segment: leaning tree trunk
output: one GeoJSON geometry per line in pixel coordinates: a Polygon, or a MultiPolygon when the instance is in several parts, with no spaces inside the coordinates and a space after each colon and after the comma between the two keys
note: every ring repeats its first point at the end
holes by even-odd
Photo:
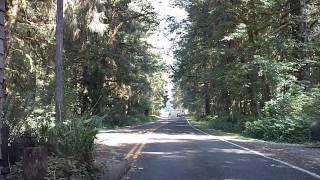
{"type": "Polygon", "coordinates": [[[57,0],[57,5],[56,26],[56,65],[55,69],[56,75],[55,99],[55,107],[56,119],[56,123],[60,123],[64,120],[62,120],[63,116],[63,93],[64,89],[63,72],[63,0],[57,0]]]}

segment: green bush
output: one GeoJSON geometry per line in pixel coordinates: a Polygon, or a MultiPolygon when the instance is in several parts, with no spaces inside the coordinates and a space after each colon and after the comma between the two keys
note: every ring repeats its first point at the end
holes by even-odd
{"type": "Polygon", "coordinates": [[[94,140],[99,131],[99,129],[101,126],[102,118],[97,116],[92,116],[94,117],[88,118],[84,117],[84,118],[72,120],[68,122],[55,127],[53,129],[49,130],[49,134],[48,138],[49,138],[48,144],[55,147],[57,153],[63,156],[72,156],[79,160],[85,162],[93,161],[94,140]]]}
{"type": "Polygon", "coordinates": [[[283,142],[295,143],[304,142],[308,141],[309,137],[309,123],[301,119],[294,119],[286,118],[282,119],[270,118],[260,118],[259,120],[252,122],[246,122],[245,127],[244,134],[254,138],[266,140],[270,141],[283,142]]]}
{"type": "Polygon", "coordinates": [[[96,180],[100,179],[104,168],[105,167],[101,164],[96,163],[98,162],[92,163],[81,162],[76,159],[72,158],[62,158],[51,156],[50,156],[48,160],[48,171],[46,179],[50,180],[61,179],[69,179],[90,180],[96,180]]]}
{"type": "MultiPolygon", "coordinates": [[[[101,166],[94,161],[94,141],[98,133],[101,126],[102,118],[97,116],[90,117],[86,116],[82,118],[70,120],[56,126],[52,127],[46,123],[38,126],[35,135],[40,145],[47,147],[50,155],[48,159],[48,173],[46,179],[54,180],[57,179],[68,179],[91,180],[99,179],[99,175],[102,173],[101,166]]],[[[20,161],[12,167],[12,171],[7,177],[7,179],[12,179],[17,180],[22,179],[22,165],[20,161]]]]}
{"type": "Polygon", "coordinates": [[[243,131],[241,130],[244,130],[244,125],[245,123],[244,118],[238,119],[237,120],[233,119],[233,121],[230,117],[224,116],[226,117],[209,116],[204,119],[208,122],[208,127],[214,129],[221,130],[227,132],[235,132],[239,133],[243,131]]]}
{"type": "Polygon", "coordinates": [[[263,110],[262,111],[262,115],[266,117],[289,117],[287,116],[294,117],[299,117],[308,115],[310,115],[305,113],[306,107],[311,101],[316,98],[316,93],[311,95],[307,95],[301,90],[297,90],[293,89],[292,92],[290,92],[280,96],[274,98],[268,102],[266,104],[263,110]]]}
{"type": "Polygon", "coordinates": [[[315,88],[312,94],[308,95],[303,92],[303,89],[294,88],[288,93],[275,98],[268,102],[264,108],[259,118],[255,121],[246,123],[244,133],[249,136],[260,139],[281,142],[297,143],[309,141],[310,131],[310,126],[311,122],[319,118],[319,106],[320,108],[319,91],[315,88]]]}
{"type": "Polygon", "coordinates": [[[255,138],[269,141],[299,143],[310,141],[310,124],[314,121],[319,120],[320,114],[320,90],[316,86],[311,94],[306,94],[301,86],[294,86],[285,94],[280,95],[267,102],[263,109],[257,117],[240,115],[240,114],[232,116],[233,118],[229,116],[220,117],[214,116],[209,116],[205,118],[199,116],[195,116],[196,121],[206,121],[204,125],[207,128],[222,130],[228,132],[242,133],[245,135],[255,138]]]}
{"type": "Polygon", "coordinates": [[[144,123],[152,121],[156,119],[155,117],[151,116],[146,116],[143,114],[128,115],[114,114],[106,114],[103,119],[103,124],[105,128],[111,128],[129,126],[134,125],[140,123],[144,123]]]}
{"type": "MultiPolygon", "coordinates": [[[[105,166],[96,162],[92,164],[90,162],[90,164],[83,162],[78,161],[78,160],[71,157],[67,158],[63,158],[55,156],[49,156],[48,159],[48,165],[47,174],[45,180],[69,179],[86,180],[97,180],[101,178],[102,173],[105,168],[105,166]]],[[[23,180],[23,172],[22,163],[18,162],[10,168],[12,169],[10,173],[5,177],[9,180],[23,180]]]]}

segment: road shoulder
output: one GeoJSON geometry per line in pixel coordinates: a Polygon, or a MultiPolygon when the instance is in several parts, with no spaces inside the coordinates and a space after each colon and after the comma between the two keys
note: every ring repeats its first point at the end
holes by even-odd
{"type": "Polygon", "coordinates": [[[307,170],[315,173],[320,175],[320,148],[316,147],[308,146],[300,144],[291,144],[268,142],[254,139],[250,138],[244,137],[240,135],[219,131],[212,129],[206,129],[198,123],[190,119],[188,119],[192,125],[201,130],[205,132],[214,136],[217,136],[224,139],[228,141],[249,149],[255,151],[262,153],[269,157],[277,159],[294,165],[300,167],[302,167],[307,170]]]}
{"type": "Polygon", "coordinates": [[[116,145],[108,144],[114,140],[112,138],[114,134],[122,134],[123,138],[120,140],[124,140],[128,133],[139,134],[147,133],[145,131],[158,126],[161,121],[166,119],[158,118],[157,120],[150,122],[142,123],[131,126],[101,131],[97,136],[95,144],[95,154],[96,160],[106,165],[106,170],[102,178],[104,180],[120,180],[130,169],[132,164],[132,160],[125,158],[131,152],[138,144],[134,142],[129,142],[116,145]]]}

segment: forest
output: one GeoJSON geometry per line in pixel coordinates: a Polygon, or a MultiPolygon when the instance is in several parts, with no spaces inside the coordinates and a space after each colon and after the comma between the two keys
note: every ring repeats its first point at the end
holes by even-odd
{"type": "MultiPolygon", "coordinates": [[[[36,168],[40,179],[78,179],[90,180],[100,179],[107,166],[95,160],[96,137],[99,132],[156,120],[160,110],[170,103],[177,109],[187,109],[194,120],[202,123],[206,128],[241,134],[248,137],[269,141],[291,143],[314,143],[314,135],[320,139],[320,4],[318,0],[172,0],[170,5],[186,10],[187,18],[181,21],[172,16],[166,18],[168,35],[174,46],[170,49],[174,55],[173,66],[169,66],[149,40],[159,29],[162,19],[159,19],[151,0],[0,0],[0,159],[0,178],[4,175],[8,180],[31,179],[36,168]],[[173,100],[169,102],[166,77],[169,73],[173,84],[173,100]]],[[[135,148],[142,152],[144,142],[135,148]]],[[[158,129],[146,129],[150,134],[158,129]]]]}
{"type": "Polygon", "coordinates": [[[3,107],[3,116],[1,120],[1,137],[2,155],[1,165],[9,168],[4,168],[3,173],[9,173],[8,179],[22,179],[22,165],[20,161],[24,147],[47,147],[49,156],[47,179],[71,178],[76,179],[97,179],[99,169],[94,161],[93,153],[95,136],[101,128],[110,128],[129,125],[141,122],[145,122],[153,119],[152,115],[156,115],[165,103],[166,93],[164,89],[165,83],[162,76],[165,69],[164,64],[159,55],[153,49],[152,45],[146,40],[157,27],[159,22],[152,6],[149,1],[113,0],[102,1],[96,0],[1,0],[1,4],[5,4],[5,30],[6,34],[5,45],[4,93],[1,100],[3,107]]]}
{"type": "Polygon", "coordinates": [[[255,138],[280,142],[306,142],[311,140],[311,125],[319,124],[320,106],[320,93],[319,89],[320,77],[319,59],[320,55],[320,5],[318,0],[258,0],[254,1],[248,0],[223,1],[219,0],[178,0],[175,4],[185,9],[189,14],[188,19],[182,22],[177,22],[172,19],[171,31],[177,33],[175,56],[176,60],[173,78],[175,85],[175,93],[174,106],[186,108],[200,120],[205,121],[208,127],[221,130],[240,133],[255,138]]]}

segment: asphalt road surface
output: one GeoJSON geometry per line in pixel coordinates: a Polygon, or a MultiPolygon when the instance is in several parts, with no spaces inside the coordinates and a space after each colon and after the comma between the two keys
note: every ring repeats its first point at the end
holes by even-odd
{"type": "MultiPolygon", "coordinates": [[[[139,146],[132,147],[131,154],[129,153],[127,158],[134,160],[134,168],[132,168],[124,179],[143,180],[310,180],[319,179],[320,176],[304,169],[290,164],[283,161],[280,162],[276,160],[238,146],[218,137],[206,134],[190,126],[188,122],[185,118],[179,118],[133,128],[134,132],[139,131],[145,131],[139,146]]],[[[127,138],[131,135],[127,133],[127,138]]]]}

